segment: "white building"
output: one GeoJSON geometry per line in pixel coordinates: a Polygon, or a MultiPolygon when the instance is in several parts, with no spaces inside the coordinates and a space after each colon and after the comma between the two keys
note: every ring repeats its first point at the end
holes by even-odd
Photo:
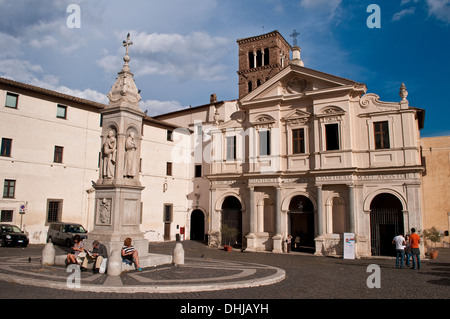
{"type": "MultiPolygon", "coordinates": [[[[209,104],[145,119],[142,128],[140,182],[143,186],[141,210],[141,230],[150,241],[174,240],[177,234],[194,239],[206,239],[212,247],[222,245],[221,228],[223,223],[238,229],[237,244],[250,251],[283,251],[284,241],[289,234],[300,239],[295,248],[321,254],[342,254],[343,232],[356,233],[357,256],[383,255],[391,253],[393,236],[414,227],[422,229],[421,177],[422,171],[419,140],[419,131],[423,124],[424,110],[408,106],[406,87],[401,86],[399,102],[381,102],[376,94],[368,93],[364,84],[303,67],[298,47],[292,47],[276,31],[263,35],[239,40],[239,100],[218,102],[213,94],[209,104]],[[292,60],[282,53],[292,49],[292,60]]],[[[0,158],[0,176],[4,182],[3,196],[0,200],[2,220],[24,225],[33,243],[45,242],[48,223],[53,220],[77,221],[92,229],[94,221],[94,197],[92,183],[99,178],[101,138],[102,131],[100,112],[104,105],[0,78],[0,91],[2,152],[0,158]],[[26,214],[20,214],[20,205],[26,205],[26,214]]]]}

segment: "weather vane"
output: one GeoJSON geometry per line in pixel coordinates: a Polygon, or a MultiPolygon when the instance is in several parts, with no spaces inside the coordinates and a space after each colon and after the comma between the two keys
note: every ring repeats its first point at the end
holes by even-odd
{"type": "Polygon", "coordinates": [[[299,33],[294,29],[292,34],[290,35],[293,39],[293,45],[296,46],[297,46],[297,36],[301,34],[299,33]]]}

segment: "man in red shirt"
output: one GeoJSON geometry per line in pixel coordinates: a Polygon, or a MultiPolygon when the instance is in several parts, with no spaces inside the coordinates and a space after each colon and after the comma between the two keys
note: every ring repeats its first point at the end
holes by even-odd
{"type": "Polygon", "coordinates": [[[410,241],[411,247],[412,260],[413,262],[412,269],[416,269],[416,259],[417,261],[417,269],[421,269],[420,256],[420,248],[419,250],[420,237],[419,235],[415,233],[415,228],[411,228],[411,233],[409,241],[410,241]]]}

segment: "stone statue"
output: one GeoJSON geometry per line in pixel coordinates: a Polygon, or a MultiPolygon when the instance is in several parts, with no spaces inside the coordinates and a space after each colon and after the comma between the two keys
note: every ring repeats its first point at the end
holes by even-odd
{"type": "Polygon", "coordinates": [[[116,155],[116,140],[114,131],[110,130],[108,135],[102,147],[102,155],[103,161],[102,174],[104,178],[114,178],[115,169],[116,155]]]}
{"type": "Polygon", "coordinates": [[[134,132],[130,132],[128,138],[126,139],[125,146],[126,154],[125,152],[125,156],[124,177],[132,178],[135,176],[136,172],[136,158],[135,160],[136,154],[137,146],[134,140],[134,132]]]}

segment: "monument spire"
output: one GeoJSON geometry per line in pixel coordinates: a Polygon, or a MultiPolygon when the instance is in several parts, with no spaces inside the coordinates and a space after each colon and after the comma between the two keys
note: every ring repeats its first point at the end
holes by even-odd
{"type": "Polygon", "coordinates": [[[126,53],[123,59],[125,63],[124,67],[124,69],[126,65],[127,67],[129,72],[128,62],[130,61],[129,52],[129,46],[133,45],[133,43],[130,39],[130,33],[128,33],[127,36],[126,40],[123,41],[123,45],[126,49],[126,53]]]}
{"type": "Polygon", "coordinates": [[[118,74],[116,81],[112,87],[111,91],[108,93],[109,103],[110,106],[122,106],[133,107],[139,109],[139,101],[142,99],[136,86],[133,78],[134,74],[130,70],[129,64],[130,60],[129,52],[129,48],[133,43],[130,38],[130,33],[128,33],[126,40],[123,41],[123,45],[126,49],[125,56],[123,57],[124,63],[122,69],[118,74]]]}

